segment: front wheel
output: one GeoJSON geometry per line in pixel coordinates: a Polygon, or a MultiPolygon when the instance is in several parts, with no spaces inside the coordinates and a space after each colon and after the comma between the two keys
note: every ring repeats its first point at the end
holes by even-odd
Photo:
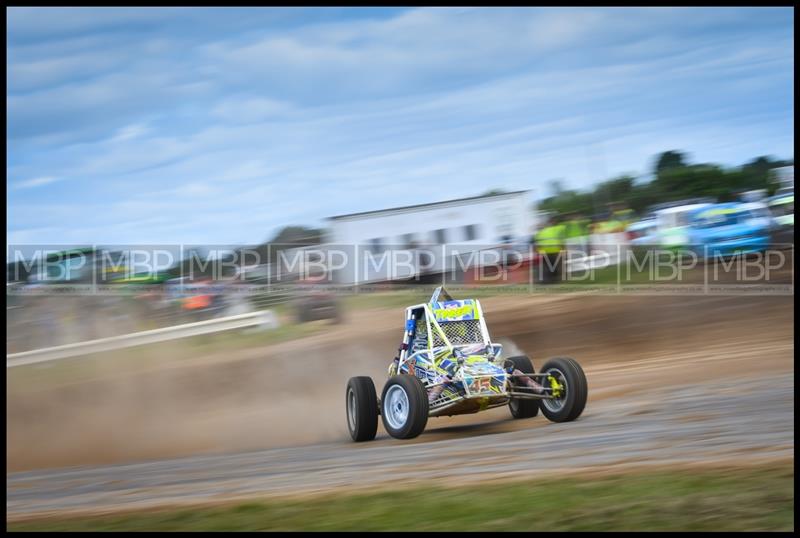
{"type": "Polygon", "coordinates": [[[564,357],[549,359],[542,367],[540,372],[548,375],[544,377],[543,384],[552,389],[553,398],[541,399],[541,411],[551,422],[565,422],[572,421],[579,417],[585,408],[588,394],[587,380],[581,366],[573,359],[564,357]]]}
{"type": "MultiPolygon", "coordinates": [[[[540,402],[535,399],[511,398],[508,404],[513,417],[518,419],[534,417],[538,415],[540,407],[540,402]]],[[[525,374],[535,374],[535,370],[532,361],[526,356],[517,356],[506,359],[512,362],[515,370],[518,370],[525,374]]],[[[515,385],[520,386],[521,382],[515,380],[515,385]]]]}
{"type": "Polygon", "coordinates": [[[349,433],[354,441],[359,442],[373,440],[376,436],[378,421],[378,406],[376,393],[373,381],[369,376],[352,377],[348,382],[346,393],[346,410],[349,433]]]}
{"type": "Polygon", "coordinates": [[[389,378],[383,390],[381,398],[381,416],[384,427],[391,436],[400,439],[410,439],[419,436],[425,428],[428,419],[429,407],[427,390],[420,380],[414,376],[406,374],[399,374],[389,378]]]}

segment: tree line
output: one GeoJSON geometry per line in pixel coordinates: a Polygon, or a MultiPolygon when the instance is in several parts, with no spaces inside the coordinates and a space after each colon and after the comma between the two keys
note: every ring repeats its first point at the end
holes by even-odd
{"type": "Polygon", "coordinates": [[[562,214],[577,212],[587,215],[596,215],[604,213],[610,203],[623,203],[640,215],[655,204],[693,198],[710,197],[722,202],[736,200],[741,192],[763,188],[770,196],[779,186],[775,180],[773,169],[793,165],[793,160],[779,160],[765,156],[757,157],[741,167],[726,168],[716,164],[708,163],[691,164],[685,152],[671,150],[662,153],[655,159],[651,181],[637,183],[637,178],[625,175],[599,183],[593,189],[586,191],[564,189],[559,181],[551,182],[552,195],[538,203],[538,208],[562,214]]]}

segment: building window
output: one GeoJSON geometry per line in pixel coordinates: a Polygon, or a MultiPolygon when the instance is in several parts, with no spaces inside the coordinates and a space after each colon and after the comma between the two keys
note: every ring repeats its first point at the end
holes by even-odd
{"type": "Polygon", "coordinates": [[[416,248],[417,243],[416,238],[416,234],[412,233],[407,233],[400,236],[400,247],[406,249],[416,248]]]}
{"type": "Polygon", "coordinates": [[[446,229],[438,229],[433,232],[434,242],[437,244],[447,244],[446,229]]]}
{"type": "Polygon", "coordinates": [[[478,225],[473,224],[463,226],[465,241],[472,241],[478,239],[478,225]]]}

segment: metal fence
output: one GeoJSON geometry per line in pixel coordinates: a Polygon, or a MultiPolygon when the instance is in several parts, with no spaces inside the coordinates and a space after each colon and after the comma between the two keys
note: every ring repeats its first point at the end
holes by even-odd
{"type": "Polygon", "coordinates": [[[266,328],[274,328],[278,326],[278,322],[273,312],[268,310],[248,313],[145,331],[51,347],[7,354],[7,368],[56,360],[83,355],[172,340],[187,337],[255,326],[266,328]]]}
{"type": "Polygon", "coordinates": [[[7,354],[18,353],[35,349],[57,346],[170,327],[269,309],[292,300],[292,293],[284,291],[276,293],[258,293],[250,295],[241,293],[218,294],[203,308],[187,309],[181,301],[155,293],[138,296],[118,295],[95,296],[27,295],[7,294],[7,354]]]}

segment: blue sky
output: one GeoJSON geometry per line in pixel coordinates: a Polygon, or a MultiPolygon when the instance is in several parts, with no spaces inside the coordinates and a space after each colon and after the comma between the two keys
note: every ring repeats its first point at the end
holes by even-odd
{"type": "Polygon", "coordinates": [[[657,153],[671,149],[687,150],[693,161],[739,165],[760,154],[793,159],[793,10],[789,8],[630,9],[626,8],[231,9],[147,8],[135,9],[9,8],[7,42],[7,132],[8,242],[12,244],[253,243],[265,240],[285,224],[322,226],[327,216],[480,194],[490,188],[533,189],[535,198],[545,196],[552,178],[578,189],[625,172],[646,176],[657,153]]]}

